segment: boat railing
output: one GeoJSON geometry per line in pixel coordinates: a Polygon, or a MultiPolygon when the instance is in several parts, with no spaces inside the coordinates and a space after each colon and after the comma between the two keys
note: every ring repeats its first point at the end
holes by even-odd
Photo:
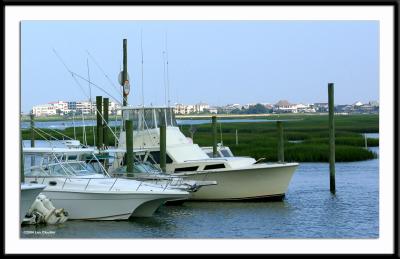
{"type": "MultiPolygon", "coordinates": [[[[117,182],[121,178],[101,178],[89,177],[91,178],[83,177],[71,177],[49,176],[29,176],[26,178],[35,178],[29,182],[34,183],[39,183],[40,179],[42,179],[40,184],[46,184],[51,185],[51,183],[45,183],[46,179],[50,181],[52,181],[48,179],[56,179],[65,178],[60,189],[63,191],[67,184],[65,183],[70,182],[72,182],[72,180],[87,180],[87,182],[82,189],[85,191],[87,190],[91,183],[96,182],[91,180],[96,180],[113,179],[112,183],[109,184],[111,185],[108,189],[108,191],[112,191],[113,188],[117,182]]],[[[162,186],[152,185],[150,186],[154,187],[162,188],[164,192],[170,184],[171,180],[168,180],[165,186],[161,185],[162,186]]],[[[138,181],[139,183],[135,191],[139,191],[141,187],[143,187],[147,185],[142,181],[138,181]]],[[[107,185],[103,186],[107,188],[107,185]]],[[[104,185],[104,183],[101,184],[104,185]]]]}

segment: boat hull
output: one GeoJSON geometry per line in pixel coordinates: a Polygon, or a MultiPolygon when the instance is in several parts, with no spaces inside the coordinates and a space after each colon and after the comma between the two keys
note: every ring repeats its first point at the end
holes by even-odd
{"type": "Polygon", "coordinates": [[[22,223],[23,219],[24,219],[26,214],[32,205],[36,198],[42,191],[46,186],[45,185],[35,184],[22,184],[21,187],[20,208],[20,223],[22,223]]]}
{"type": "Polygon", "coordinates": [[[190,200],[208,201],[253,200],[278,200],[283,198],[288,188],[291,179],[299,163],[285,163],[283,164],[255,164],[250,167],[233,170],[214,171],[210,172],[201,171],[186,173],[188,179],[195,180],[208,180],[217,181],[217,185],[203,187],[191,195],[190,200]]]}
{"type": "Polygon", "coordinates": [[[63,191],[46,191],[42,191],[52,202],[55,207],[64,209],[68,214],[69,219],[90,220],[126,220],[132,217],[151,217],[156,210],[168,200],[187,198],[187,195],[175,194],[170,194],[167,199],[164,194],[160,193],[161,194],[154,193],[150,194],[114,193],[110,192],[106,193],[63,191]]]}

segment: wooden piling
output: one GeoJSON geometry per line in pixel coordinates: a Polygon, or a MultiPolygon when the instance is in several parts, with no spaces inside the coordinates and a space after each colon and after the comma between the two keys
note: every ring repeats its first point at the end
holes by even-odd
{"type": "Polygon", "coordinates": [[[217,119],[215,115],[213,115],[212,118],[212,126],[213,142],[213,157],[217,157],[217,127],[216,125],[217,119]]]}
{"type": "Polygon", "coordinates": [[[236,145],[238,145],[238,131],[236,128],[236,134],[235,132],[236,138],[236,145]]]}
{"type": "MultiPolygon", "coordinates": [[[[31,147],[35,147],[35,139],[34,122],[34,117],[33,110],[30,114],[30,120],[31,136],[31,147]]],[[[35,164],[35,156],[31,156],[31,166],[34,166],[35,164]]]]}
{"type": "Polygon", "coordinates": [[[163,172],[166,172],[166,123],[164,118],[165,118],[161,112],[160,115],[160,138],[160,167],[163,172]]]}
{"type": "Polygon", "coordinates": [[[20,164],[21,162],[20,167],[20,179],[21,183],[24,183],[25,182],[24,171],[24,163],[23,152],[22,137],[21,135],[20,148],[20,164]]]}
{"type": "Polygon", "coordinates": [[[30,114],[30,120],[31,136],[31,147],[35,147],[35,139],[34,124],[34,115],[32,111],[30,114]]]}
{"type": "Polygon", "coordinates": [[[330,192],[334,194],[336,190],[335,185],[335,134],[334,113],[334,84],[329,82],[328,87],[328,96],[329,118],[329,153],[330,151],[329,158],[330,180],[330,192]]]}
{"type": "Polygon", "coordinates": [[[103,116],[104,120],[103,125],[103,142],[106,148],[108,145],[108,131],[109,113],[109,98],[104,98],[103,101],[103,116]]]}
{"type": "Polygon", "coordinates": [[[126,131],[126,157],[127,173],[127,177],[132,177],[134,176],[133,167],[134,166],[133,161],[134,156],[133,151],[133,124],[132,120],[125,120],[126,131]]]}
{"type": "Polygon", "coordinates": [[[278,156],[277,154],[278,160],[281,163],[285,162],[284,161],[284,147],[283,130],[283,125],[282,121],[277,121],[278,140],[278,156]]]}
{"type": "MultiPolygon", "coordinates": [[[[128,80],[127,63],[127,39],[123,39],[123,63],[122,80],[122,86],[128,80]]],[[[123,106],[127,106],[127,102],[128,94],[123,88],[123,106]]]]}
{"type": "Polygon", "coordinates": [[[97,145],[96,145],[98,149],[101,149],[103,146],[103,132],[102,113],[102,96],[96,96],[96,108],[97,122],[96,133],[97,145]]]}

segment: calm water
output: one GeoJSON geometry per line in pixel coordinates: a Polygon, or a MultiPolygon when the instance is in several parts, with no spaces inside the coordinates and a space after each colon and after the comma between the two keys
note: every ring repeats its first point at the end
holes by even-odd
{"type": "MultiPolygon", "coordinates": [[[[187,202],[180,206],[164,206],[159,209],[152,218],[136,219],[129,221],[105,222],[70,221],[58,226],[29,226],[21,228],[21,237],[26,238],[379,238],[379,159],[360,162],[336,163],[336,180],[337,194],[333,197],[329,191],[329,169],[327,163],[302,163],[293,177],[286,196],[282,202],[187,202]]],[[[377,153],[379,148],[370,148],[377,153]]]]}

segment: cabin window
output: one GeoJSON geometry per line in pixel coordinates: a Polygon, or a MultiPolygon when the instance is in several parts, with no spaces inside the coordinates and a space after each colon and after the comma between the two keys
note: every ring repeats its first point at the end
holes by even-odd
{"type": "Polygon", "coordinates": [[[77,160],[77,155],[71,155],[69,156],[68,157],[69,162],[70,161],[73,160],[77,160]]]}
{"type": "Polygon", "coordinates": [[[222,152],[223,157],[231,157],[231,155],[229,151],[227,150],[220,150],[221,154],[222,152]]]}
{"type": "Polygon", "coordinates": [[[223,164],[211,164],[213,165],[208,165],[204,167],[204,170],[209,170],[214,169],[225,168],[225,165],[223,164]]]}
{"type": "MultiPolygon", "coordinates": [[[[151,151],[146,161],[151,163],[152,164],[159,164],[160,162],[160,152],[158,151],[151,151]]],[[[171,163],[173,162],[171,158],[170,158],[168,154],[166,154],[166,163],[171,163]]]]}
{"type": "MultiPolygon", "coordinates": [[[[211,158],[213,158],[214,156],[213,157],[213,152],[207,152],[206,154],[211,158]]],[[[215,157],[219,157],[221,157],[221,156],[218,151],[215,157]]]]}
{"type": "Polygon", "coordinates": [[[175,168],[174,172],[190,171],[196,171],[198,168],[198,166],[193,166],[195,167],[189,167],[175,168]]]}
{"type": "Polygon", "coordinates": [[[151,109],[145,109],[144,112],[144,118],[145,124],[145,128],[151,128],[149,129],[155,128],[154,120],[153,115],[153,110],[151,109]]]}

